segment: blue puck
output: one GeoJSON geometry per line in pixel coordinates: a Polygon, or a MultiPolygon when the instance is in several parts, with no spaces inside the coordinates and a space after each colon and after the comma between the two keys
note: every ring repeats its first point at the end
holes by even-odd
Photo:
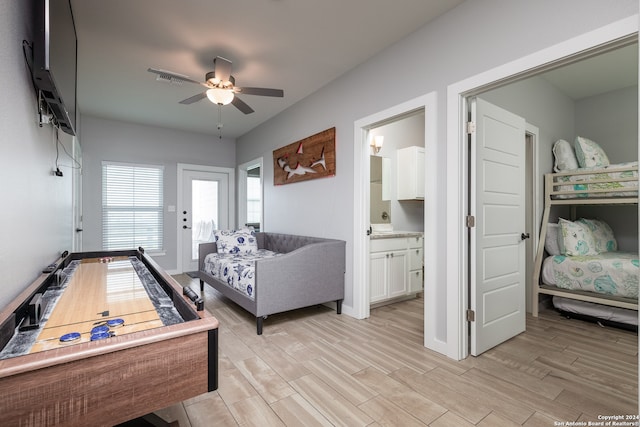
{"type": "Polygon", "coordinates": [[[124,323],[124,319],[120,318],[117,318],[113,319],[107,320],[107,325],[110,327],[115,327],[122,326],[124,323]]]}
{"type": "Polygon", "coordinates": [[[62,335],[59,339],[61,343],[66,343],[74,341],[79,340],[81,336],[81,334],[77,332],[72,332],[62,335]]]}
{"type": "Polygon", "coordinates": [[[90,340],[93,341],[105,339],[110,337],[111,335],[107,332],[98,332],[100,333],[96,333],[92,334],[90,340]]]}
{"type": "Polygon", "coordinates": [[[109,327],[106,325],[102,325],[92,328],[91,333],[92,335],[95,334],[107,332],[109,331],[109,327]]]}

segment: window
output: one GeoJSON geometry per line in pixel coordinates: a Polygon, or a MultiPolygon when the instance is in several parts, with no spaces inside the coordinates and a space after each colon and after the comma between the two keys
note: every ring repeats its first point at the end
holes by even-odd
{"type": "Polygon", "coordinates": [[[163,247],[163,166],[139,165],[121,163],[103,162],[102,167],[102,203],[103,225],[103,249],[108,250],[143,248],[148,251],[161,251],[163,247]]]}
{"type": "Polygon", "coordinates": [[[261,178],[259,177],[247,176],[247,223],[258,224],[261,222],[261,178]]]}

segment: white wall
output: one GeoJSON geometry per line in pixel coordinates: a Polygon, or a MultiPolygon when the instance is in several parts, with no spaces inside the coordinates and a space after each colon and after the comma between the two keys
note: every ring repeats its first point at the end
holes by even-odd
{"type": "Polygon", "coordinates": [[[102,250],[101,173],[102,160],[159,165],[164,165],[164,236],[165,256],[153,256],[163,269],[171,271],[177,269],[177,212],[168,212],[167,206],[177,206],[177,163],[234,168],[236,164],[235,159],[235,141],[206,135],[105,119],[87,116],[83,116],[82,142],[84,166],[83,187],[83,206],[84,222],[83,251],[102,250]]]}
{"type": "MultiPolygon", "coordinates": [[[[428,179],[435,179],[440,189],[437,194],[430,194],[426,197],[438,205],[437,217],[428,219],[439,223],[438,235],[429,237],[438,245],[438,258],[429,262],[446,267],[446,226],[447,221],[445,181],[446,177],[446,96],[447,86],[638,12],[638,2],[634,0],[609,1],[601,0],[542,0],[531,2],[504,0],[473,0],[464,3],[315,93],[239,139],[236,155],[239,163],[263,156],[270,160],[273,150],[335,125],[337,138],[337,172],[335,177],[282,186],[273,187],[273,166],[267,161],[265,165],[265,215],[270,231],[313,234],[342,239],[347,242],[345,313],[353,306],[353,199],[354,177],[351,169],[353,164],[354,121],[434,91],[438,96],[437,121],[437,159],[438,169],[427,171],[428,179]],[[396,76],[393,82],[384,81],[381,76],[396,76]]],[[[425,285],[438,287],[438,322],[436,336],[447,337],[447,286],[457,286],[457,283],[447,283],[446,270],[439,267],[437,283],[425,285]]]]}
{"type": "MultiPolygon", "coordinates": [[[[0,310],[11,301],[40,274],[42,268],[54,261],[65,250],[71,250],[72,240],[71,171],[69,166],[73,163],[60,148],[59,167],[65,176],[57,177],[51,173],[55,169],[56,151],[55,134],[51,126],[37,127],[36,97],[23,56],[22,40],[32,40],[30,2],[22,1],[1,1],[0,6],[0,79],[1,83],[0,110],[0,197],[3,207],[0,212],[0,310]]],[[[71,138],[60,132],[61,143],[71,153],[71,138]]]]}
{"type": "MultiPolygon", "coordinates": [[[[603,148],[612,163],[618,163],[638,160],[638,86],[627,88],[583,99],[576,102],[576,135],[584,136],[599,143],[603,148]]],[[[618,242],[619,250],[638,252],[638,209],[634,206],[622,206],[612,207],[595,207],[581,208],[577,215],[600,218],[610,224],[614,231],[618,242]]]]}

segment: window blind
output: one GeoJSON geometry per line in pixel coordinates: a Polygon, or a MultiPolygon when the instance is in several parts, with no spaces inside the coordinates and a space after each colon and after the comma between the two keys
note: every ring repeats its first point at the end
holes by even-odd
{"type": "Polygon", "coordinates": [[[102,162],[102,183],[103,249],[108,250],[143,248],[148,251],[161,251],[163,247],[163,166],[139,165],[108,162],[102,162]]]}

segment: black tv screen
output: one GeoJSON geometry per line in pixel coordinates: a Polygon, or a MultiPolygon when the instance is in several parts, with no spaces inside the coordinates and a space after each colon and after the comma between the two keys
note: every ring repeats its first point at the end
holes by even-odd
{"type": "Polygon", "coordinates": [[[71,135],[75,135],[76,129],[76,99],[77,57],[77,39],[73,14],[70,0],[34,0],[34,8],[35,22],[33,48],[33,74],[35,85],[48,105],[56,124],[65,132],[71,135]]]}

